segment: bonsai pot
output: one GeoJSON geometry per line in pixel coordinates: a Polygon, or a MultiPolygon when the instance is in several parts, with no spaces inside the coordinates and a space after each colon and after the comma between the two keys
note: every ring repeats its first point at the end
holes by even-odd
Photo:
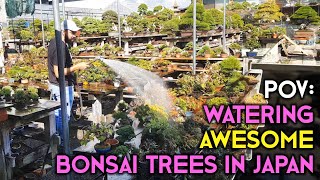
{"type": "Polygon", "coordinates": [[[97,82],[90,82],[89,85],[94,87],[98,87],[99,83],[97,82]]]}
{"type": "Polygon", "coordinates": [[[6,121],[8,119],[8,115],[6,109],[1,109],[0,112],[0,121],[6,121]]]}
{"type": "Polygon", "coordinates": [[[216,92],[220,92],[223,88],[225,86],[221,85],[216,87],[215,86],[215,90],[216,92]]]}
{"type": "Polygon", "coordinates": [[[193,35],[193,31],[189,30],[187,31],[181,31],[181,37],[189,37],[193,35]]]}
{"type": "Polygon", "coordinates": [[[134,34],[134,32],[123,32],[123,35],[126,36],[133,36],[134,34]]]}
{"type": "Polygon", "coordinates": [[[28,84],[29,83],[28,79],[22,79],[21,82],[21,84],[28,84]]]}
{"type": "Polygon", "coordinates": [[[205,54],[204,57],[206,58],[210,58],[211,56],[211,54],[205,54]]]}
{"type": "Polygon", "coordinates": [[[278,34],[274,33],[273,36],[273,38],[278,38],[278,34]]]}
{"type": "Polygon", "coordinates": [[[115,37],[119,35],[119,33],[117,32],[110,32],[109,31],[108,36],[115,37]]]}
{"type": "Polygon", "coordinates": [[[246,55],[247,53],[247,57],[256,57],[257,56],[257,52],[247,52],[246,55]]]}
{"type": "Polygon", "coordinates": [[[111,151],[111,146],[112,145],[103,143],[99,143],[95,145],[94,148],[96,152],[96,153],[101,154],[105,154],[111,151]]]}
{"type": "Polygon", "coordinates": [[[241,56],[241,52],[236,52],[235,55],[236,58],[240,58],[241,56]]]}
{"type": "Polygon", "coordinates": [[[111,145],[112,149],[116,148],[119,144],[119,141],[116,139],[108,139],[103,142],[106,144],[107,144],[111,145]]]}
{"type": "Polygon", "coordinates": [[[220,57],[223,58],[227,58],[228,56],[229,55],[225,53],[221,53],[220,57]]]}

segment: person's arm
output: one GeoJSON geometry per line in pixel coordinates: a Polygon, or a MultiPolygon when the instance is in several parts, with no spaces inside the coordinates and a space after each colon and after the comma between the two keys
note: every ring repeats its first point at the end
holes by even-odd
{"type": "MultiPolygon", "coordinates": [[[[64,68],[64,74],[65,76],[71,74],[71,73],[76,71],[78,70],[82,70],[86,69],[89,65],[89,63],[83,62],[81,63],[80,63],[70,67],[71,68],[64,68]]],[[[59,78],[58,67],[57,65],[54,65],[54,73],[57,78],[59,78]]]]}

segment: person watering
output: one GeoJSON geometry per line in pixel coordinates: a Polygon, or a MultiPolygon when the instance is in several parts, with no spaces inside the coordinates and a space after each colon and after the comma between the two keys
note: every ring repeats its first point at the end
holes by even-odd
{"type": "MultiPolygon", "coordinates": [[[[73,21],[69,20],[63,20],[61,27],[61,31],[62,35],[61,44],[65,46],[65,60],[64,69],[66,90],[67,112],[67,120],[69,123],[73,103],[74,95],[74,91],[75,77],[74,72],[78,70],[83,70],[89,67],[89,63],[85,62],[80,63],[75,65],[73,65],[72,61],[72,57],[69,51],[69,47],[71,47],[71,44],[76,40],[76,36],[80,29],[73,21]]],[[[48,60],[49,82],[49,89],[51,92],[50,100],[60,101],[59,75],[58,70],[58,60],[56,44],[56,40],[54,37],[50,42],[48,49],[48,60]]],[[[61,109],[55,110],[55,116],[57,131],[63,137],[63,131],[61,109]]]]}

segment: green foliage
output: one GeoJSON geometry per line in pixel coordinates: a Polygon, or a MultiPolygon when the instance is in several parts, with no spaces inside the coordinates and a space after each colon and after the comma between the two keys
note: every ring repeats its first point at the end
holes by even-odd
{"type": "Polygon", "coordinates": [[[215,97],[210,99],[206,102],[209,107],[215,106],[217,107],[221,105],[228,105],[228,99],[224,97],[215,97]]]}
{"type": "Polygon", "coordinates": [[[226,21],[227,28],[231,28],[229,27],[236,28],[242,28],[244,25],[244,21],[243,21],[241,16],[239,14],[235,13],[234,13],[229,17],[231,18],[227,18],[227,23],[226,21]]]}
{"type": "Polygon", "coordinates": [[[24,89],[21,88],[17,88],[14,93],[14,97],[13,95],[15,103],[19,105],[25,105],[29,103],[29,99],[27,94],[24,89]]]}
{"type": "Polygon", "coordinates": [[[102,15],[102,20],[105,21],[112,23],[118,24],[118,16],[117,12],[116,12],[112,10],[109,10],[105,11],[102,15]]]}
{"type": "Polygon", "coordinates": [[[148,10],[148,6],[144,3],[143,3],[139,5],[138,8],[138,13],[141,15],[146,15],[146,14],[148,10]]]}
{"type": "Polygon", "coordinates": [[[178,31],[179,29],[179,25],[180,19],[176,18],[174,18],[168,21],[166,21],[163,23],[163,27],[161,31],[164,33],[172,33],[174,31],[178,31]]]}
{"type": "Polygon", "coordinates": [[[38,89],[34,87],[28,87],[27,91],[29,99],[30,99],[34,102],[38,101],[39,97],[38,93],[38,89]]]}
{"type": "Polygon", "coordinates": [[[159,5],[155,7],[154,6],[153,12],[156,13],[162,10],[164,8],[160,5],[159,5]]]}
{"type": "Polygon", "coordinates": [[[103,48],[99,45],[98,45],[96,46],[95,46],[93,50],[95,53],[95,54],[99,55],[103,55],[104,53],[104,52],[103,48]]]}
{"type": "Polygon", "coordinates": [[[283,14],[284,13],[280,12],[280,8],[276,3],[274,0],[268,0],[268,1],[264,3],[259,5],[258,8],[257,12],[254,14],[254,18],[258,20],[262,20],[264,22],[270,22],[268,23],[275,21],[280,21],[283,14]]]}
{"type": "Polygon", "coordinates": [[[80,142],[81,145],[85,145],[89,142],[94,140],[95,137],[101,142],[109,138],[112,138],[113,134],[113,128],[110,124],[102,123],[100,124],[94,124],[91,126],[90,126],[88,130],[86,130],[83,138],[80,142]]]}
{"type": "Polygon", "coordinates": [[[209,23],[211,28],[212,27],[219,25],[222,25],[223,23],[223,12],[217,9],[213,8],[211,9],[209,9],[205,11],[203,15],[204,15],[204,22],[209,23]]]}
{"type": "Polygon", "coordinates": [[[32,30],[24,30],[24,29],[20,31],[20,35],[22,40],[26,41],[31,40],[35,37],[34,36],[33,32],[30,31],[32,30]]]}
{"type": "Polygon", "coordinates": [[[156,14],[158,19],[162,22],[165,22],[172,19],[174,15],[174,13],[171,9],[165,8],[164,9],[156,14]]]}
{"type": "Polygon", "coordinates": [[[193,90],[194,90],[195,82],[195,77],[191,75],[187,74],[183,74],[181,78],[180,76],[177,81],[177,85],[179,86],[178,90],[177,88],[178,94],[183,95],[187,95],[192,94],[193,90]]]}
{"type": "Polygon", "coordinates": [[[118,156],[122,156],[122,157],[126,156],[129,151],[129,148],[123,145],[119,146],[111,153],[117,155],[118,156]]]}
{"type": "Polygon", "coordinates": [[[1,95],[6,97],[10,97],[12,92],[13,92],[13,88],[10,86],[6,86],[2,87],[2,88],[0,92],[1,95]]]}
{"type": "Polygon", "coordinates": [[[228,47],[234,50],[241,50],[241,45],[237,43],[233,43],[228,47]]]}
{"type": "Polygon", "coordinates": [[[22,79],[27,79],[31,78],[35,76],[35,72],[34,71],[31,67],[27,66],[21,67],[17,66],[13,66],[8,72],[8,76],[11,78],[14,78],[16,81],[22,79]]]}
{"type": "Polygon", "coordinates": [[[115,77],[115,73],[109,68],[101,61],[94,61],[91,66],[85,70],[80,71],[79,73],[79,77],[80,81],[85,82],[83,81],[92,82],[101,82],[109,80],[113,80],[115,77]]]}
{"type": "Polygon", "coordinates": [[[208,46],[204,46],[198,51],[197,55],[200,56],[204,56],[206,54],[212,54],[215,52],[208,46]]]}
{"type": "Polygon", "coordinates": [[[213,48],[214,53],[217,55],[219,55],[223,53],[224,51],[222,47],[215,47],[217,48],[213,48]]]}
{"type": "Polygon", "coordinates": [[[286,28],[278,26],[276,26],[272,28],[271,31],[273,33],[275,33],[279,35],[285,35],[286,33],[286,28]]]}
{"type": "Polygon", "coordinates": [[[80,54],[80,50],[79,47],[71,47],[70,50],[71,55],[73,56],[77,56],[80,54]]]}
{"type": "MultiPolygon", "coordinates": [[[[197,26],[197,30],[210,30],[210,24],[205,21],[204,20],[204,15],[205,9],[203,4],[197,3],[196,10],[196,15],[197,23],[196,21],[197,26]]],[[[193,25],[193,7],[194,6],[190,5],[183,16],[181,17],[181,21],[179,25],[179,29],[181,30],[192,29],[193,25]]]]}
{"type": "Polygon", "coordinates": [[[149,71],[152,70],[153,66],[153,62],[148,60],[142,60],[144,59],[139,60],[133,57],[131,58],[127,61],[128,63],[136,66],[149,71]]]}
{"type": "Polygon", "coordinates": [[[244,7],[243,3],[235,2],[231,2],[233,3],[230,3],[226,6],[227,10],[231,11],[240,10],[244,10],[245,9],[245,5],[244,7]]]}
{"type": "Polygon", "coordinates": [[[230,72],[231,71],[239,70],[241,69],[241,65],[240,61],[235,57],[231,56],[223,60],[220,64],[222,71],[230,72]]]}
{"type": "Polygon", "coordinates": [[[250,49],[251,53],[254,49],[260,48],[261,46],[260,42],[255,38],[249,38],[251,39],[247,39],[244,45],[246,48],[250,49]]]}
{"type": "Polygon", "coordinates": [[[299,24],[303,23],[308,25],[309,24],[319,25],[320,23],[320,18],[317,13],[312,7],[308,6],[302,6],[290,17],[295,23],[299,24]]]}
{"type": "Polygon", "coordinates": [[[116,134],[119,135],[117,138],[118,139],[120,144],[122,144],[127,141],[130,141],[133,137],[134,139],[135,135],[133,127],[129,125],[122,127],[116,131],[116,134]]]}
{"type": "Polygon", "coordinates": [[[146,49],[149,50],[154,50],[156,48],[151,44],[147,44],[146,49]]]}

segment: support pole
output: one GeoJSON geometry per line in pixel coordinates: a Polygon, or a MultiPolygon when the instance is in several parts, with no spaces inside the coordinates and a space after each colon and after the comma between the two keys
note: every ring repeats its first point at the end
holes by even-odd
{"type": "Polygon", "coordinates": [[[223,13],[224,11],[223,26],[223,49],[226,53],[226,0],[224,0],[224,9],[223,13]]]}
{"type": "Polygon", "coordinates": [[[196,52],[197,43],[196,24],[196,2],[197,4],[196,0],[193,0],[193,65],[192,74],[195,75],[196,73],[196,52]]]}
{"type": "MultiPolygon", "coordinates": [[[[55,35],[58,63],[59,81],[60,93],[61,111],[63,126],[63,133],[64,151],[66,155],[70,155],[69,134],[69,126],[67,120],[67,111],[66,92],[65,77],[64,73],[65,55],[65,47],[62,41],[61,27],[60,22],[59,4],[59,0],[53,0],[54,21],[55,23],[55,35]]],[[[67,174],[67,178],[68,180],[72,179],[72,178],[71,174],[67,174]]]]}
{"type": "Polygon", "coordinates": [[[42,44],[44,48],[45,46],[45,39],[44,24],[43,19],[42,4],[42,0],[40,0],[40,7],[41,17],[41,21],[42,35],[42,44]]]}
{"type": "Polygon", "coordinates": [[[62,10],[63,16],[63,20],[66,20],[65,9],[65,5],[64,0],[62,0],[62,10]]]}
{"type": "Polygon", "coordinates": [[[119,0],[117,0],[117,7],[118,21],[118,30],[119,36],[118,34],[119,40],[119,47],[122,47],[121,38],[121,26],[120,13],[119,4],[119,0]]]}

